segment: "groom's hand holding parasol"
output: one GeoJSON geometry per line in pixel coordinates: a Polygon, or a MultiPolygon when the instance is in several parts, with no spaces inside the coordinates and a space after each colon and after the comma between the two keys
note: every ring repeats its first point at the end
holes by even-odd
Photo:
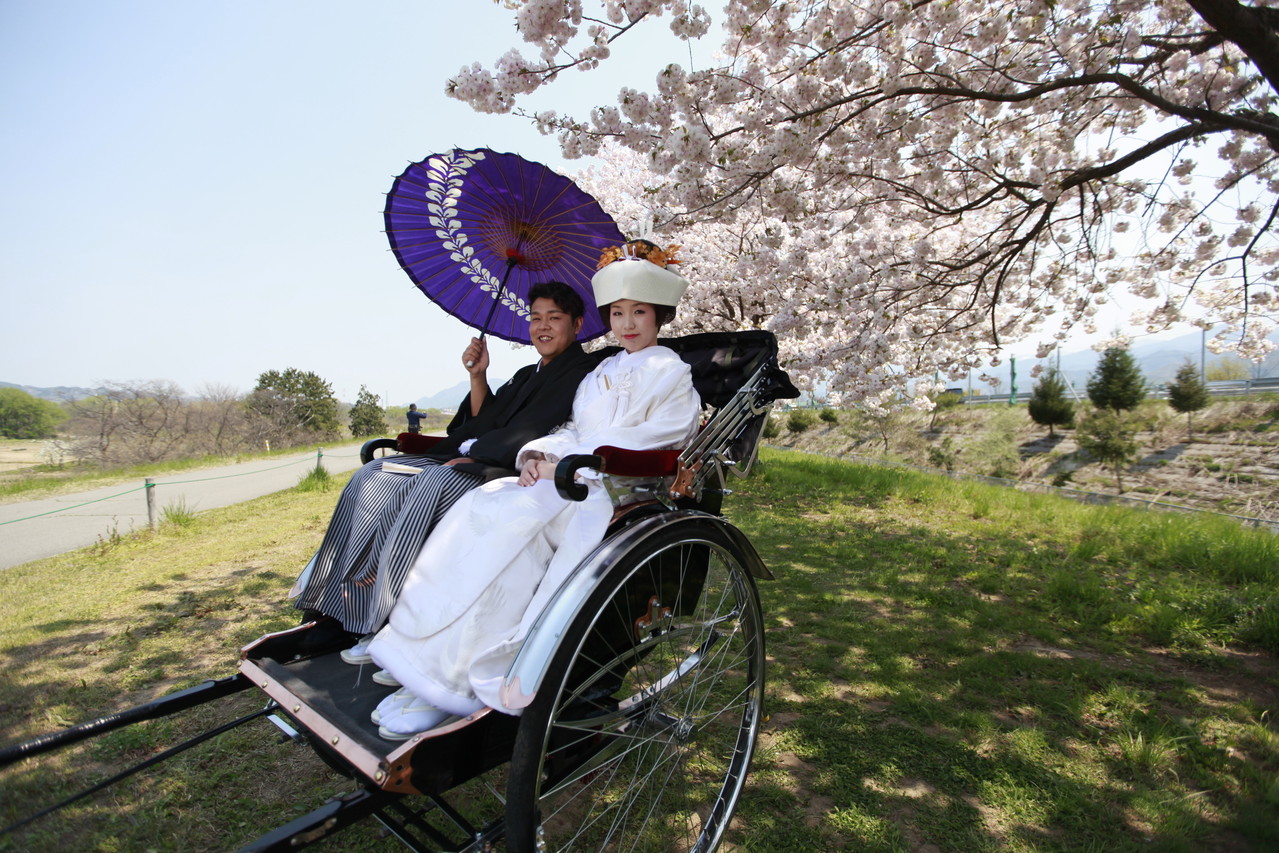
{"type": "Polygon", "coordinates": [[[464,366],[473,377],[477,375],[484,376],[490,362],[486,338],[479,338],[472,338],[470,343],[463,355],[464,366]]]}
{"type": "Polygon", "coordinates": [[[477,338],[473,338],[462,356],[464,365],[470,376],[470,387],[471,415],[476,416],[491,393],[488,383],[486,371],[490,364],[490,359],[485,335],[477,338]]]}

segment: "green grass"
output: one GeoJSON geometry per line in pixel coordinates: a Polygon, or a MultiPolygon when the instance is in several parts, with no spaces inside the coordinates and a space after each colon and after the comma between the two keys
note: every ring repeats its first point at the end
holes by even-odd
{"type": "MultiPolygon", "coordinates": [[[[1279,539],[1226,521],[1099,507],[904,471],[856,466],[818,457],[765,453],[763,467],[730,504],[732,519],[747,531],[778,578],[761,586],[770,625],[770,701],[775,723],[765,737],[773,767],[767,771],[773,822],[820,807],[802,849],[938,850],[1266,850],[1279,840],[1279,738],[1271,715],[1277,680],[1279,539]]],[[[798,849],[742,828],[733,838],[745,851],[798,849]]],[[[741,822],[750,822],[759,804],[743,806],[741,822]]]]}
{"type": "Polygon", "coordinates": [[[334,479],[322,465],[318,465],[301,478],[296,487],[299,491],[313,491],[324,492],[328,491],[334,486],[334,479]]]}
{"type": "MultiPolygon", "coordinates": [[[[1264,851],[1279,845],[1279,735],[1273,714],[1279,683],[1279,562],[1275,537],[1222,520],[1100,507],[903,470],[858,466],[818,457],[768,451],[726,504],[731,520],[746,532],[777,577],[760,585],[770,661],[766,722],[750,779],[724,849],[740,851],[1264,851]]],[[[296,622],[283,596],[322,534],[336,493],[294,491],[199,515],[193,523],[0,572],[0,743],[18,741],[232,671],[239,644],[296,622]]],[[[269,726],[255,723],[0,843],[0,849],[171,850],[234,848],[350,787],[303,747],[278,743],[269,726]]],[[[220,706],[131,728],[0,774],[0,819],[5,822],[211,724],[261,706],[261,697],[240,695],[220,706]]],[[[369,821],[319,845],[328,851],[396,849],[369,821]]]]}
{"type": "MultiPolygon", "coordinates": [[[[208,679],[234,675],[240,646],[263,634],[297,624],[297,615],[286,600],[287,591],[321,538],[335,499],[334,493],[291,490],[232,507],[200,513],[182,524],[164,524],[159,531],[109,539],[94,547],[0,571],[0,666],[0,743],[9,744],[131,706],[208,679]]],[[[310,750],[279,741],[273,727],[259,720],[182,755],[17,834],[0,838],[0,851],[49,850],[104,851],[233,849],[352,786],[330,772],[310,750]]],[[[263,696],[240,694],[177,716],[135,725],[45,758],[0,771],[0,825],[11,822],[199,732],[263,707],[263,696]]],[[[374,850],[386,845],[380,830],[370,821],[327,850],[374,850]]]]}
{"type": "Polygon", "coordinates": [[[181,527],[190,527],[195,524],[196,510],[187,504],[185,498],[180,498],[164,506],[161,512],[161,523],[181,527]]]}

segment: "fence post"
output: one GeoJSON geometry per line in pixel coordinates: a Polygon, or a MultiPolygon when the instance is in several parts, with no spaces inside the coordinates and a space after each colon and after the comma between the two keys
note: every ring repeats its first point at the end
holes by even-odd
{"type": "Polygon", "coordinates": [[[148,523],[149,528],[153,530],[156,529],[154,490],[155,484],[153,478],[144,478],[148,523]]]}

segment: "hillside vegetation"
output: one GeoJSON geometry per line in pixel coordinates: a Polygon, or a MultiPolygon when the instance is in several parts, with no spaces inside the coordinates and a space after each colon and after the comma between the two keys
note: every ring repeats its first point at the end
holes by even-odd
{"type": "MultiPolygon", "coordinates": [[[[878,420],[853,410],[814,412],[797,420],[786,412],[774,414],[775,435],[767,440],[774,445],[831,455],[882,459],[935,469],[1116,494],[1116,478],[1077,447],[1074,429],[1056,428],[1056,436],[1030,420],[1024,405],[984,404],[959,406],[929,414],[902,411],[878,420]]],[[[1219,399],[1193,417],[1193,433],[1188,438],[1187,417],[1172,411],[1163,400],[1148,400],[1135,412],[1142,458],[1123,473],[1124,495],[1279,522],[1279,395],[1263,395],[1247,399],[1219,399]]]]}

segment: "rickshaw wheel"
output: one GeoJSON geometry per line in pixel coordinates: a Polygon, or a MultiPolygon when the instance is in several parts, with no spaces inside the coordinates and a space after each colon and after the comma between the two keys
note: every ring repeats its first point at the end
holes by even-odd
{"type": "Polygon", "coordinates": [[[743,787],[761,718],[764,682],[764,646],[757,589],[731,539],[709,518],[659,531],[613,562],[559,645],[533,703],[523,713],[512,757],[506,811],[508,851],[537,850],[712,851],[719,845],[743,787]]]}

